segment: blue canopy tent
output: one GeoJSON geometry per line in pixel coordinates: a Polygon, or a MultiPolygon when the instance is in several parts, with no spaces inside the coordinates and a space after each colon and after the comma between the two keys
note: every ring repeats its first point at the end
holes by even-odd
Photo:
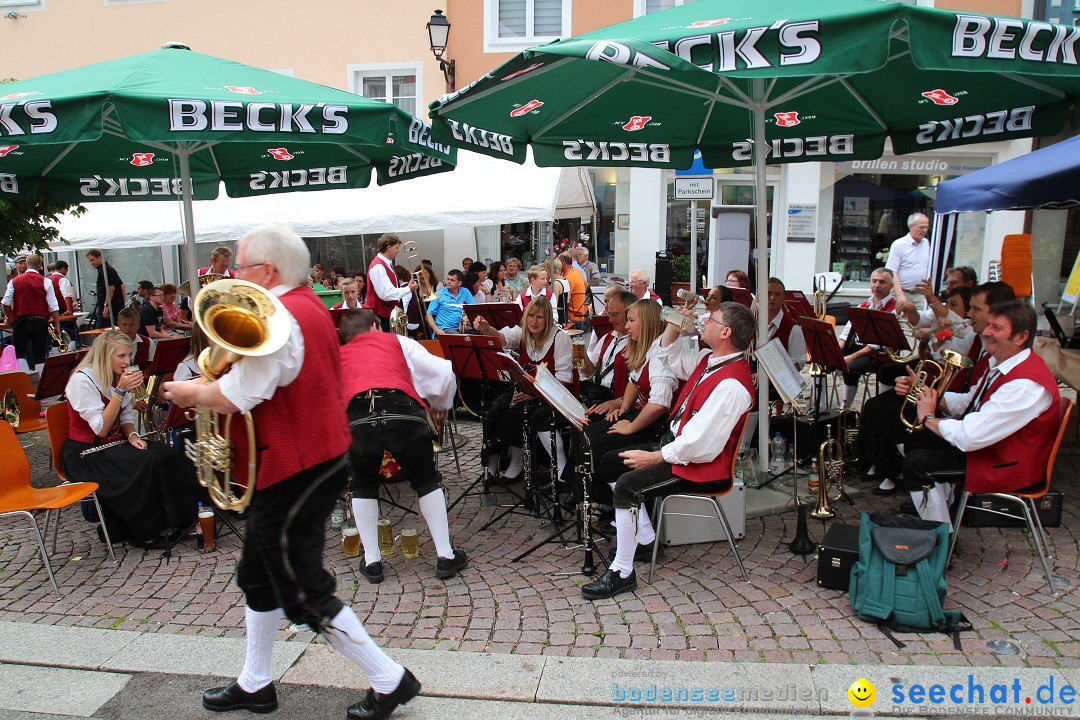
{"type": "Polygon", "coordinates": [[[934,227],[935,249],[932,276],[939,284],[952,242],[956,213],[1002,210],[1061,209],[1080,206],[1080,135],[971,174],[942,182],[937,186],[934,227]]]}

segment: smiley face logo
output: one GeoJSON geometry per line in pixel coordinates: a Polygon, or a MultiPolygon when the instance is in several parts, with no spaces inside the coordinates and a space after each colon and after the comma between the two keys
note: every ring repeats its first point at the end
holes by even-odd
{"type": "Polygon", "coordinates": [[[876,689],[874,685],[864,678],[860,678],[849,687],[847,695],[851,704],[857,708],[864,709],[872,705],[876,699],[876,689]]]}

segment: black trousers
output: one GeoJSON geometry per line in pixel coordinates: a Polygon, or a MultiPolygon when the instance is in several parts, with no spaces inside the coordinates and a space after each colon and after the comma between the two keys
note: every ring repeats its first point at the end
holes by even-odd
{"type": "Polygon", "coordinates": [[[390,332],[391,330],[389,317],[378,316],[377,315],[381,330],[386,332],[390,332]]]}
{"type": "MultiPolygon", "coordinates": [[[[603,458],[613,451],[616,455],[626,448],[647,445],[655,441],[663,432],[668,418],[665,414],[639,432],[628,435],[608,433],[609,428],[614,424],[596,415],[591,415],[589,424],[584,428],[589,440],[593,458],[597,461],[595,480],[600,484],[614,483],[625,470],[625,466],[620,467],[612,463],[607,469],[615,468],[614,473],[605,472],[603,458]]],[[[641,413],[637,409],[623,415],[620,419],[632,421],[641,413]]]]}
{"type": "Polygon", "coordinates": [[[419,497],[423,496],[442,487],[442,479],[435,463],[431,434],[425,417],[426,410],[405,393],[395,390],[376,390],[357,395],[350,403],[347,411],[352,435],[350,454],[352,477],[349,486],[354,497],[377,500],[380,485],[384,482],[399,482],[408,481],[419,497]],[[394,457],[400,469],[390,480],[380,473],[384,450],[394,457]]]}
{"type": "MultiPolygon", "coordinates": [[[[847,364],[848,372],[843,373],[844,383],[847,386],[857,386],[860,377],[865,374],[876,373],[882,365],[881,361],[876,355],[866,355],[858,358],[847,364]]],[[[853,343],[851,352],[856,351],[862,347],[856,343],[853,343]]]]}
{"type": "Polygon", "coordinates": [[[896,447],[898,443],[906,443],[908,439],[906,428],[901,422],[899,413],[904,399],[893,390],[885,390],[865,402],[861,411],[859,441],[861,462],[867,467],[874,466],[878,478],[899,478],[901,473],[901,464],[903,459],[896,447]]]}
{"type": "Polygon", "coordinates": [[[339,498],[347,480],[347,456],[343,455],[305,470],[265,489],[257,490],[246,513],[247,525],[242,556],[237,566],[237,584],[245,593],[247,605],[259,613],[281,608],[293,623],[306,625],[316,632],[325,630],[344,605],[334,594],[336,587],[335,577],[323,567],[326,522],[339,498]]]}
{"type": "Polygon", "coordinates": [[[895,386],[897,378],[906,377],[908,368],[914,369],[919,362],[916,360],[909,363],[886,363],[881,366],[878,371],[878,383],[884,385],[895,386]]]}
{"type": "Polygon", "coordinates": [[[47,357],[51,343],[48,331],[49,318],[37,316],[21,316],[15,320],[12,330],[13,340],[16,350],[16,356],[21,359],[25,359],[32,372],[35,364],[43,363],[47,357]]]}
{"type": "MultiPolygon", "coordinates": [[[[527,403],[511,403],[514,396],[518,391],[515,387],[495,398],[490,405],[484,418],[484,431],[488,438],[492,440],[492,450],[500,452],[510,447],[523,447],[523,425],[526,408],[530,413],[530,425],[532,433],[549,430],[551,417],[549,408],[541,401],[531,401],[527,403]]],[[[487,463],[487,456],[481,459],[487,463]]]]}
{"type": "Polygon", "coordinates": [[[911,433],[905,445],[905,456],[903,462],[903,485],[907,491],[917,491],[937,483],[957,483],[963,481],[966,469],[966,454],[931,431],[924,429],[911,433]]]}
{"type": "MultiPolygon", "coordinates": [[[[731,479],[711,482],[695,482],[672,475],[672,465],[665,462],[647,468],[636,470],[628,470],[617,452],[609,452],[601,461],[602,469],[610,476],[619,473],[615,488],[613,506],[618,509],[630,509],[638,506],[647,499],[653,499],[673,494],[722,492],[731,487],[731,479]],[[621,466],[621,474],[617,468],[621,466]]],[[[621,449],[625,450],[639,450],[656,451],[660,449],[660,444],[655,442],[621,449]]]]}

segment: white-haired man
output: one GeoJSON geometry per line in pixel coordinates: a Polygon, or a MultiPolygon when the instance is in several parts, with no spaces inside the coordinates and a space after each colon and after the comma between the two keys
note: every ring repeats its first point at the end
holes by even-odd
{"type": "Polygon", "coordinates": [[[914,212],[908,219],[909,233],[892,243],[886,267],[893,272],[895,279],[894,289],[899,307],[908,302],[913,303],[920,312],[926,308],[926,302],[923,296],[915,292],[916,285],[930,277],[931,253],[930,242],[926,237],[930,227],[928,215],[914,212]]]}
{"type": "Polygon", "coordinates": [[[589,259],[589,249],[583,246],[578,246],[573,251],[575,262],[585,277],[587,286],[591,287],[600,283],[600,273],[596,263],[589,259]]]}
{"type": "Polygon", "coordinates": [[[661,297],[649,289],[650,281],[650,277],[647,271],[643,269],[635,269],[630,274],[629,289],[640,299],[652,299],[657,302],[662,303],[661,297]]]}
{"type": "Polygon", "coordinates": [[[368,635],[357,615],[334,595],[335,579],[323,566],[324,526],[346,483],[350,436],[342,397],[326,389],[342,387],[337,338],[331,317],[307,283],[310,254],[304,242],[290,229],[267,224],[248,232],[238,243],[236,276],[264,287],[280,299],[291,327],[289,341],[272,354],[246,358],[218,380],[204,385],[200,380],[166,383],[166,396],[184,407],[205,407],[224,414],[250,410],[254,417],[260,454],[254,498],[247,511],[247,530],[242,556],[237,566],[237,581],[246,598],[247,654],[243,671],[233,684],[203,693],[203,708],[214,711],[248,710],[264,713],[278,708],[270,667],[274,640],[283,615],[320,633],[330,646],[362,668],[372,685],[363,700],[347,709],[348,719],[383,718],[419,693],[421,685],[411,673],[386,655],[368,635]],[[296,412],[316,396],[322,399],[322,410],[297,423],[296,412]]]}

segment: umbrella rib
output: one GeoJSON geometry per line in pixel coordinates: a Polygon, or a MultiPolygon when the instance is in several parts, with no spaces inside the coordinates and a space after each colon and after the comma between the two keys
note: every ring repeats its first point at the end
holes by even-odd
{"type": "MultiPolygon", "coordinates": [[[[455,97],[452,101],[456,107],[461,107],[470,103],[480,100],[493,93],[515,85],[526,77],[530,80],[559,67],[564,64],[578,58],[564,57],[546,66],[529,72],[473,94],[455,97]]],[[[436,116],[445,108],[445,104],[431,111],[436,116]]]]}
{"type": "Polygon", "coordinates": [[[533,140],[543,137],[549,129],[561,122],[568,116],[575,113],[587,104],[600,97],[614,86],[633,77],[635,70],[632,69],[627,72],[621,73],[597,91],[592,93],[567,111],[554,118],[544,125],[538,130],[532,134],[533,140]]]}
{"type": "Polygon", "coordinates": [[[56,165],[70,152],[74,149],[77,143],[73,142],[67,145],[44,169],[41,173],[42,177],[47,176],[56,165]]]}
{"type": "Polygon", "coordinates": [[[1019,76],[1014,73],[1002,72],[1004,73],[995,73],[1000,76],[1016,82],[1061,98],[1065,97],[1065,93],[1062,91],[1039,82],[1031,78],[1027,78],[1019,76]]]}
{"type": "Polygon", "coordinates": [[[846,78],[840,78],[840,82],[849,93],[878,124],[883,129],[887,129],[887,124],[880,116],[850,84],[846,78]]]}
{"type": "Polygon", "coordinates": [[[360,152],[354,148],[346,145],[340,145],[336,145],[344,151],[355,156],[360,159],[368,163],[374,164],[374,162],[369,156],[364,154],[360,152]]]}

